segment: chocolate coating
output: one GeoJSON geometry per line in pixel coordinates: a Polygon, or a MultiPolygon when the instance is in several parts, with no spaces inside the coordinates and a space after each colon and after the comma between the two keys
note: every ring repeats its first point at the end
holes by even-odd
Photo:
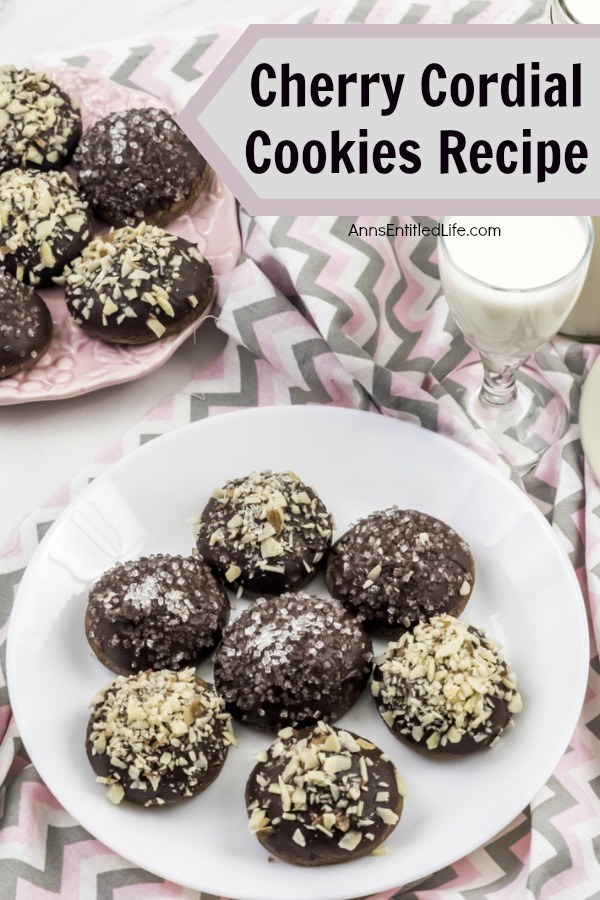
{"type": "Polygon", "coordinates": [[[449,615],[442,615],[416,625],[412,632],[389,644],[385,656],[376,660],[372,685],[372,691],[382,718],[395,737],[422,754],[450,759],[470,754],[495,745],[515,714],[523,708],[521,698],[516,688],[516,675],[509,670],[498,644],[487,637],[483,631],[449,615]]]}
{"type": "Polygon", "coordinates": [[[290,728],[283,730],[251,773],[246,788],[246,805],[250,819],[249,828],[268,852],[293,864],[304,866],[317,866],[347,862],[370,853],[384,841],[396,827],[402,813],[404,786],[391,760],[371,742],[350,732],[320,723],[314,728],[308,728],[295,732],[290,728]]]}
{"type": "Polygon", "coordinates": [[[225,592],[204,563],[193,557],[155,555],[119,564],[101,576],[90,591],[86,616],[86,634],[93,651],[102,663],[118,674],[128,674],[146,669],[164,669],[178,670],[190,664],[197,664],[209,655],[218,644],[229,617],[229,603],[225,592]]]}
{"type": "Polygon", "coordinates": [[[303,483],[294,472],[273,473],[266,471],[230,481],[215,491],[203,511],[198,525],[197,544],[200,554],[216,573],[234,589],[240,589],[248,596],[275,595],[302,587],[315,577],[332,543],[333,519],[315,491],[303,483]]]}
{"type": "Polygon", "coordinates": [[[37,364],[50,346],[53,330],[51,315],[40,295],[31,288],[22,284],[0,269],[0,378],[6,378],[31,368],[37,364]]]}
{"type": "Polygon", "coordinates": [[[54,277],[60,275],[66,265],[81,252],[90,236],[91,214],[86,203],[77,193],[68,175],[64,172],[12,169],[0,174],[0,265],[20,281],[35,286],[49,286],[54,277]]]}
{"type": "Polygon", "coordinates": [[[92,241],[64,272],[64,281],[67,306],[75,322],[87,333],[108,343],[137,345],[150,343],[177,334],[201,316],[212,302],[214,293],[212,270],[194,244],[166,232],[156,226],[142,223],[135,228],[128,227],[111,232],[92,241]]]}
{"type": "Polygon", "coordinates": [[[98,216],[114,226],[134,225],[143,220],[160,225],[167,224],[187,209],[197,197],[204,185],[208,171],[205,160],[179,127],[170,114],[161,109],[147,108],[114,113],[96,123],[83,138],[73,159],[78,171],[78,186],[98,216]]]}
{"type": "Polygon", "coordinates": [[[65,92],[60,88],[44,73],[35,73],[27,69],[19,69],[12,66],[2,66],[0,70],[0,171],[20,167],[46,170],[62,167],[68,162],[81,136],[82,126],[80,113],[65,92]]]}
{"type": "Polygon", "coordinates": [[[459,616],[472,593],[475,572],[473,559],[468,546],[452,528],[427,514],[412,510],[404,511],[394,507],[370,515],[357,523],[336,542],[329,556],[325,578],[328,590],[369,628],[380,633],[396,636],[422,619],[444,612],[459,616]]]}
{"type": "Polygon", "coordinates": [[[359,624],[335,600],[318,598],[302,593],[257,601],[226,629],[213,663],[216,691],[226,700],[229,711],[244,723],[265,729],[276,729],[289,725],[299,726],[313,724],[320,720],[335,721],[347,712],[359,697],[369,678],[372,649],[369,639],[359,624]]]}
{"type": "Polygon", "coordinates": [[[230,745],[235,745],[230,716],[224,711],[223,702],[213,693],[210,685],[195,676],[194,669],[190,668],[177,673],[166,670],[155,672],[142,672],[126,677],[120,676],[100,692],[92,701],[92,711],[86,734],[86,752],[98,781],[107,785],[109,799],[117,805],[123,799],[146,806],[171,804],[201,793],[213,782],[222,769],[230,745]]]}

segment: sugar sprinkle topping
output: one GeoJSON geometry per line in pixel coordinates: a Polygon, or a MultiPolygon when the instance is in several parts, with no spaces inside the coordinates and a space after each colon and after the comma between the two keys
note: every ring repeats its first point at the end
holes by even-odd
{"type": "Polygon", "coordinates": [[[145,108],[113,113],[98,121],[90,130],[79,145],[74,158],[81,188],[92,204],[110,221],[133,225],[149,216],[149,207],[158,205],[173,206],[184,201],[201,179],[205,168],[204,160],[169,113],[163,109],[145,108]]]}
{"type": "Polygon", "coordinates": [[[90,637],[102,643],[100,636],[107,623],[112,623],[114,630],[109,642],[113,648],[121,645],[132,653],[132,668],[140,655],[146,655],[154,667],[178,668],[212,642],[226,620],[227,602],[223,591],[208,568],[201,560],[191,557],[170,556],[159,554],[121,563],[103,575],[91,589],[88,608],[90,637]]]}
{"type": "Polygon", "coordinates": [[[49,338],[49,314],[44,308],[43,301],[35,294],[34,289],[19,282],[0,269],[0,376],[6,373],[8,367],[14,364],[16,355],[22,361],[36,358],[42,344],[49,338]]]}
{"type": "Polygon", "coordinates": [[[455,531],[444,523],[424,513],[392,507],[386,510],[373,513],[357,523],[337,541],[330,556],[328,574],[333,580],[334,596],[340,596],[359,618],[367,620],[375,617],[392,626],[399,625],[409,628],[416,621],[445,610],[448,604],[469,596],[474,582],[472,560],[468,546],[455,531]]]}
{"type": "Polygon", "coordinates": [[[329,598],[322,599],[301,592],[253,602],[226,630],[215,660],[215,677],[219,692],[227,701],[234,701],[242,711],[265,715],[264,704],[281,704],[280,718],[292,723],[327,718],[329,710],[344,701],[346,685],[351,678],[367,677],[372,656],[370,642],[363,630],[336,600],[329,598]]]}

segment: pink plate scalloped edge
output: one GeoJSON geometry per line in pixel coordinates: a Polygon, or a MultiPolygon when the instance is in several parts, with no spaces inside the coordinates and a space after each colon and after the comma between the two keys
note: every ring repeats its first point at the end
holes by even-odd
{"type": "MultiPolygon", "coordinates": [[[[139,378],[155,370],[167,361],[184,341],[194,332],[208,312],[181,333],[169,339],[138,347],[117,347],[88,337],[72,320],[67,310],[62,289],[40,291],[50,309],[54,325],[54,335],[50,348],[35,368],[11,378],[0,380],[0,405],[10,405],[35,401],[65,399],[139,378]]],[[[195,243],[211,264],[216,275],[222,274],[236,265],[241,249],[235,198],[213,172],[207,189],[188,212],[169,225],[167,230],[195,243]]],[[[114,111],[130,108],[165,105],[150,95],[124,87],[94,71],[65,67],[48,70],[54,79],[81,107],[85,132],[100,118],[114,111]]]]}

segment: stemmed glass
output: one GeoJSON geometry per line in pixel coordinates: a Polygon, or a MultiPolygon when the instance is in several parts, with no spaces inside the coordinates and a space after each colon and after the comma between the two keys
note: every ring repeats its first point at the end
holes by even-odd
{"type": "Polygon", "coordinates": [[[463,386],[458,401],[473,420],[489,432],[512,463],[522,472],[531,469],[549,445],[562,437],[567,426],[568,414],[561,397],[538,371],[523,363],[557,333],[577,300],[586,276],[594,239],[591,217],[499,217],[493,220],[481,217],[443,217],[438,242],[439,268],[443,291],[449,306],[468,343],[479,352],[481,361],[462,366],[446,378],[463,386]],[[472,229],[491,222],[500,227],[503,236],[494,237],[456,236],[456,226],[472,229]],[[466,246],[461,241],[475,241],[466,246]]]}

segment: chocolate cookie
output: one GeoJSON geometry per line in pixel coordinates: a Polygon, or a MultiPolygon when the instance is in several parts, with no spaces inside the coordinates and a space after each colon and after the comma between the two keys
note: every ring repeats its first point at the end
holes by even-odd
{"type": "Polygon", "coordinates": [[[347,712],[357,700],[368,681],[372,656],[371,643],[360,625],[334,599],[323,599],[300,593],[257,601],[226,629],[214,663],[215,686],[230,712],[244,723],[265,729],[276,729],[290,724],[296,726],[313,724],[320,720],[335,721],[347,712]]]}
{"type": "Polygon", "coordinates": [[[268,852],[293,864],[304,866],[318,866],[346,862],[373,852],[394,830],[402,814],[405,786],[390,758],[372,743],[350,732],[320,723],[314,728],[307,728],[296,732],[290,727],[280,731],[277,739],[267,751],[258,756],[259,762],[250,775],[246,789],[246,804],[249,817],[249,828],[268,852]]]}
{"type": "Polygon", "coordinates": [[[273,595],[296,589],[306,584],[314,577],[331,545],[334,520],[314,490],[305,484],[292,472],[274,473],[267,471],[229,481],[213,493],[201,516],[198,527],[197,544],[200,554],[216,573],[234,589],[241,589],[245,595],[254,596],[273,595]]]}
{"type": "Polygon", "coordinates": [[[44,73],[35,73],[27,69],[19,69],[12,66],[2,66],[0,70],[0,171],[20,167],[33,167],[45,170],[63,167],[70,158],[81,136],[82,126],[80,113],[65,92],[60,88],[44,73]]]}
{"type": "Polygon", "coordinates": [[[0,378],[6,378],[34,367],[49,348],[53,331],[51,315],[40,295],[31,288],[22,284],[0,269],[0,378]]]}
{"type": "Polygon", "coordinates": [[[108,799],[118,805],[123,799],[145,806],[170,804],[197,795],[206,789],[221,772],[230,745],[235,745],[230,716],[224,710],[224,703],[211,691],[211,686],[195,675],[194,669],[190,668],[176,673],[168,670],[142,672],[126,677],[120,676],[100,692],[92,701],[92,712],[86,733],[86,752],[97,779],[108,787],[108,799]]]}
{"type": "Polygon", "coordinates": [[[90,591],[86,616],[86,634],[93,651],[102,663],[117,674],[129,674],[145,669],[164,669],[178,670],[189,664],[197,664],[210,654],[218,644],[229,617],[229,603],[225,592],[206,565],[196,558],[164,555],[155,555],[119,564],[101,576],[90,591]]]}
{"type": "Polygon", "coordinates": [[[91,216],[87,204],[77,193],[68,175],[62,172],[12,169],[0,174],[0,265],[22,282],[36,286],[49,286],[54,277],[60,274],[66,264],[80,253],[90,236],[91,216]]]}
{"type": "Polygon", "coordinates": [[[214,293],[212,270],[195,245],[183,239],[167,233],[157,226],[141,223],[135,228],[127,227],[113,231],[92,241],[65,271],[63,279],[68,309],[76,323],[87,333],[108,343],[137,345],[150,343],[179,333],[203,314],[212,302],[214,293]]]}
{"type": "Polygon", "coordinates": [[[204,187],[208,174],[206,162],[169,113],[162,109],[146,108],[113,113],[95,124],[81,141],[74,158],[78,173],[78,186],[99,217],[116,226],[134,225],[143,220],[164,226],[188,209],[204,187]]]}
{"type": "Polygon", "coordinates": [[[370,515],[356,524],[336,542],[329,556],[326,573],[326,583],[329,591],[369,628],[380,633],[396,636],[412,626],[418,621],[443,612],[459,616],[471,596],[474,582],[474,562],[468,546],[452,528],[427,514],[411,510],[405,511],[395,507],[370,515]]]}
{"type": "Polygon", "coordinates": [[[426,755],[452,758],[466,755],[495,745],[515,714],[522,710],[522,700],[516,688],[517,679],[504,660],[500,646],[483,632],[449,615],[441,615],[416,625],[413,630],[388,646],[385,656],[376,661],[372,689],[380,714],[394,736],[412,748],[426,755]]]}

